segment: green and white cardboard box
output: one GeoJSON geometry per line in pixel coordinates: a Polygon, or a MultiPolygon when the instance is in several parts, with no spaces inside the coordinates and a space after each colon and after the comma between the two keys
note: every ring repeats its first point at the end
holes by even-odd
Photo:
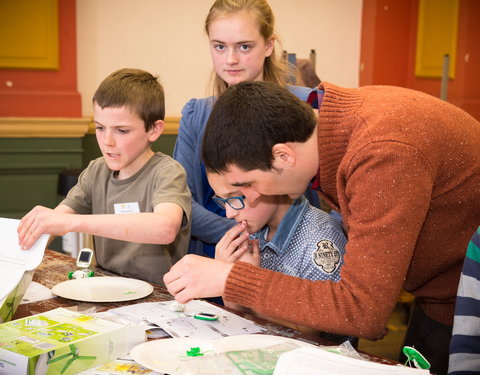
{"type": "Polygon", "coordinates": [[[50,311],[5,323],[0,325],[0,375],[67,375],[74,374],[127,354],[133,346],[145,341],[145,326],[127,326],[114,322],[71,311],[63,308],[59,308],[50,311]]]}
{"type": "Polygon", "coordinates": [[[7,322],[11,320],[26,291],[32,280],[34,272],[34,270],[29,271],[25,271],[18,282],[18,283],[10,293],[2,301],[0,298],[0,323],[7,322]]]}
{"type": "Polygon", "coordinates": [[[18,235],[17,230],[20,220],[5,218],[0,218],[0,323],[11,320],[32,279],[35,268],[39,266],[42,261],[49,235],[43,234],[29,250],[22,250],[18,243],[18,235]]]}

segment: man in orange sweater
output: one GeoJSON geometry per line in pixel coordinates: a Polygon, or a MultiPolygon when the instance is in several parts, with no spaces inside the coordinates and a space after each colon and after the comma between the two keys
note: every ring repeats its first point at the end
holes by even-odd
{"type": "Polygon", "coordinates": [[[251,205],[260,195],[287,194],[294,198],[302,194],[312,180],[324,200],[333,208],[341,212],[348,237],[341,282],[335,283],[304,280],[239,262],[234,265],[190,255],[178,262],[164,278],[165,284],[178,301],[184,302],[194,298],[222,295],[224,299],[250,308],[264,315],[340,334],[376,339],[386,334],[385,326],[402,288],[416,296],[416,305],[406,344],[413,345],[432,363],[432,370],[438,374],[446,373],[455,297],[465,250],[471,235],[480,224],[480,124],[467,113],[445,102],[423,93],[397,87],[375,86],[352,89],[343,88],[323,82],[311,98],[318,104],[318,122],[311,109],[284,89],[266,82],[247,82],[230,87],[215,104],[206,129],[203,146],[203,156],[207,171],[221,175],[234,191],[240,190],[251,205]],[[203,283],[206,274],[210,282],[203,283]]]}

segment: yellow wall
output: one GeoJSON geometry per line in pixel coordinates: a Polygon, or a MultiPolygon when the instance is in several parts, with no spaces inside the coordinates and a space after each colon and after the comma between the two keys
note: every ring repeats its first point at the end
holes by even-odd
{"type": "Polygon", "coordinates": [[[58,69],[59,64],[58,51],[59,40],[58,33],[58,0],[38,0],[34,1],[24,0],[17,0],[13,1],[0,1],[0,13],[3,17],[0,23],[0,68],[9,68],[58,69]]]}

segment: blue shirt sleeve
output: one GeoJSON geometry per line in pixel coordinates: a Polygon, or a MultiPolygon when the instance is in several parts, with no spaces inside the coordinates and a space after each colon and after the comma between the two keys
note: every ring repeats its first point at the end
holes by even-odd
{"type": "Polygon", "coordinates": [[[213,102],[212,98],[206,98],[204,99],[191,99],[184,107],[182,111],[182,116],[173,155],[174,159],[180,162],[185,169],[187,174],[187,182],[192,194],[192,215],[191,219],[192,225],[191,233],[192,237],[205,243],[215,244],[219,241],[226,231],[235,225],[234,221],[218,215],[206,209],[203,205],[204,196],[205,192],[202,180],[201,163],[201,146],[207,120],[211,110],[213,102]]]}

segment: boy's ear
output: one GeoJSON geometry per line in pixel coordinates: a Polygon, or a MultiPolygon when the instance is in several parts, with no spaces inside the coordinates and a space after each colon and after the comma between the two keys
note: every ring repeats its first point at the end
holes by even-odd
{"type": "Polygon", "coordinates": [[[149,141],[152,142],[156,141],[162,133],[164,129],[165,125],[164,121],[162,120],[157,120],[152,126],[152,127],[149,132],[151,133],[149,137],[149,141]]]}
{"type": "Polygon", "coordinates": [[[293,148],[284,143],[275,144],[272,148],[272,154],[274,159],[273,161],[273,165],[275,168],[284,169],[287,167],[291,167],[295,165],[296,161],[296,154],[293,148]]]}

